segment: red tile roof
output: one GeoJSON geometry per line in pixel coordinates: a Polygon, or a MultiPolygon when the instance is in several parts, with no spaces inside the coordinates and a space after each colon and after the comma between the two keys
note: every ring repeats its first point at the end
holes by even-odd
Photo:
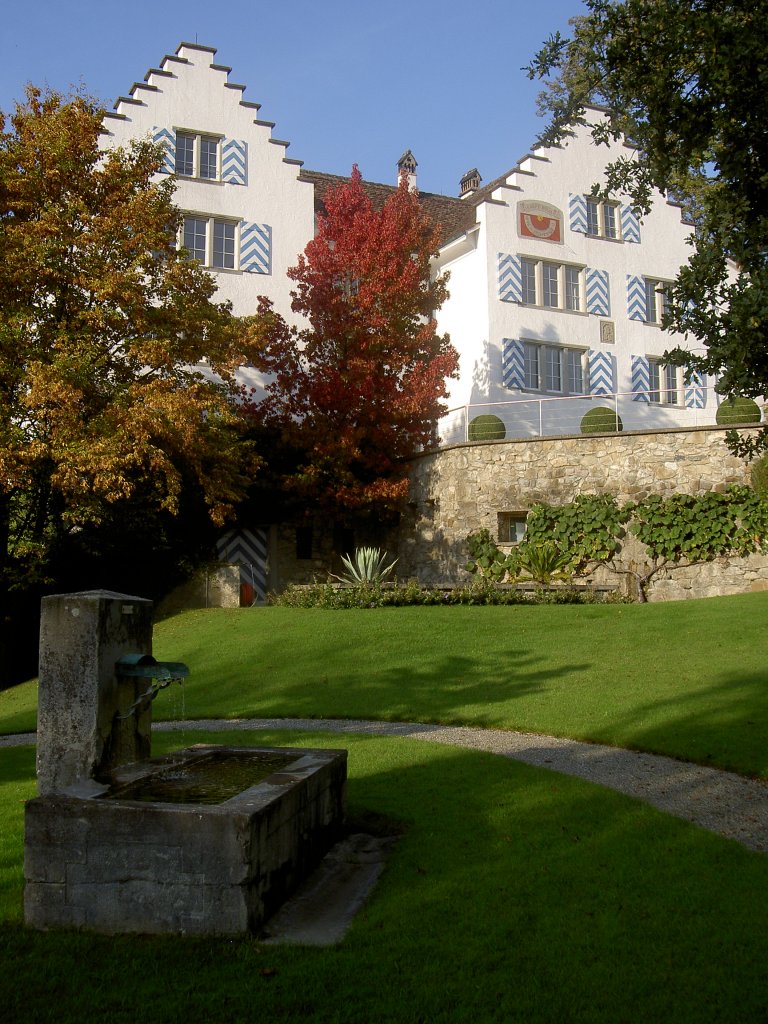
{"type": "MultiPolygon", "coordinates": [[[[490,200],[492,192],[500,186],[505,184],[507,179],[518,170],[521,162],[530,154],[526,154],[515,166],[468,196],[461,198],[423,192],[419,193],[422,205],[433,221],[441,226],[443,245],[460,236],[476,224],[476,208],[480,203],[490,200]]],[[[299,179],[313,183],[315,190],[315,212],[324,213],[324,197],[328,191],[350,179],[343,176],[302,169],[299,179]]],[[[363,180],[362,186],[376,208],[381,208],[389,196],[396,190],[396,186],[363,180]]]]}
{"type": "MultiPolygon", "coordinates": [[[[474,225],[476,220],[474,196],[463,199],[431,193],[420,192],[419,197],[425,212],[442,228],[442,241],[445,243],[462,234],[474,225]]],[[[320,213],[324,212],[324,198],[328,191],[350,179],[342,176],[302,169],[299,179],[313,183],[315,190],[315,210],[320,213]]],[[[396,186],[362,180],[362,186],[375,208],[380,209],[386,201],[396,190],[396,186]]]]}

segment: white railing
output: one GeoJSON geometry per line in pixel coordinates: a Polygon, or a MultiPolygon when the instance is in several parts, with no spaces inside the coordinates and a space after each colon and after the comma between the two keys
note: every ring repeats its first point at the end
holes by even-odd
{"type": "MultiPolygon", "coordinates": [[[[718,408],[723,398],[712,388],[696,387],[697,396],[703,396],[703,407],[689,407],[684,404],[685,389],[624,392],[601,395],[533,398],[528,396],[501,402],[472,403],[450,409],[440,421],[438,430],[441,446],[470,441],[470,425],[477,416],[494,415],[504,423],[505,439],[558,436],[582,433],[582,419],[591,408],[605,408],[612,419],[603,429],[610,431],[618,429],[628,430],[667,429],[714,425],[718,408]]],[[[475,437],[473,432],[473,440],[492,439],[475,437]]]]}

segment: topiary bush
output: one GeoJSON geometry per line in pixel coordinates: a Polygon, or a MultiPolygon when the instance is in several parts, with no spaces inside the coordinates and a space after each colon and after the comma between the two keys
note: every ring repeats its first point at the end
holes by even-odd
{"type": "Polygon", "coordinates": [[[623,430],[623,423],[620,416],[617,416],[616,412],[610,408],[597,406],[591,409],[585,414],[581,421],[580,427],[581,433],[586,434],[601,432],[613,432],[623,430]]]}
{"type": "Polygon", "coordinates": [[[764,500],[768,500],[768,453],[752,463],[750,477],[751,485],[754,491],[764,500]]]}
{"type": "Polygon", "coordinates": [[[758,423],[762,420],[759,406],[751,399],[741,396],[735,396],[724,401],[719,407],[716,414],[716,424],[723,425],[758,423]]]}
{"type": "Polygon", "coordinates": [[[500,440],[504,439],[506,435],[506,431],[504,423],[498,416],[491,414],[483,414],[472,419],[469,424],[468,431],[468,437],[471,442],[494,440],[500,440]]]}

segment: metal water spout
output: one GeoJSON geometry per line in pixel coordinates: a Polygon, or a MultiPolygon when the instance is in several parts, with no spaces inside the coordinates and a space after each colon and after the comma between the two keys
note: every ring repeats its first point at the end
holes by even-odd
{"type": "Polygon", "coordinates": [[[190,674],[186,664],[179,662],[158,662],[152,655],[132,653],[122,656],[115,664],[115,672],[118,682],[122,679],[134,680],[139,679],[148,679],[150,683],[149,687],[122,713],[117,716],[124,719],[144,709],[155,699],[160,691],[175,682],[181,683],[190,674]]]}

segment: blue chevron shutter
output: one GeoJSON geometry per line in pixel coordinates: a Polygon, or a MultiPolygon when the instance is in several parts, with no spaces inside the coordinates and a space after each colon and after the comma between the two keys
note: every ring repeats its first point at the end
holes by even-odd
{"type": "Polygon", "coordinates": [[[627,275],[627,310],[629,319],[640,321],[645,321],[647,317],[645,279],[641,276],[627,275]]]}
{"type": "Polygon", "coordinates": [[[705,378],[698,371],[694,371],[690,384],[686,384],[684,394],[686,408],[700,409],[705,408],[706,402],[706,391],[705,378]]]}
{"type": "Polygon", "coordinates": [[[240,236],[240,270],[249,273],[271,274],[272,241],[272,228],[268,225],[242,221],[240,236]]]}
{"type": "Polygon", "coordinates": [[[638,215],[632,207],[627,205],[621,205],[621,217],[622,237],[625,242],[636,243],[640,243],[641,239],[640,232],[640,223],[638,215]]]}
{"type": "Polygon", "coordinates": [[[510,302],[522,302],[522,281],[521,258],[516,255],[510,255],[498,252],[497,261],[498,296],[501,301],[510,302]]]}
{"type": "Polygon", "coordinates": [[[173,174],[175,170],[175,132],[168,129],[155,126],[152,130],[152,139],[155,144],[159,144],[162,148],[162,162],[158,173],[173,174]]]}
{"type": "Polygon", "coordinates": [[[586,290],[587,312],[603,316],[610,316],[610,305],[609,276],[607,271],[590,268],[586,268],[585,274],[586,280],[586,290]]]}
{"type": "Polygon", "coordinates": [[[239,185],[247,185],[247,143],[242,140],[224,138],[222,142],[222,181],[239,185]]]}
{"type": "Polygon", "coordinates": [[[631,379],[633,395],[633,401],[649,403],[650,399],[649,397],[650,385],[650,371],[648,358],[644,355],[633,355],[631,358],[631,379]]]}
{"type": "Polygon", "coordinates": [[[569,207],[570,229],[575,232],[587,234],[587,206],[585,197],[583,195],[569,194],[569,207]]]}
{"type": "Polygon", "coordinates": [[[267,546],[267,533],[261,529],[252,530],[244,529],[237,531],[229,531],[218,540],[216,544],[219,561],[240,566],[240,577],[241,587],[246,586],[253,588],[255,598],[262,601],[266,600],[268,559],[267,546]]]}
{"type": "Polygon", "coordinates": [[[524,385],[524,348],[522,340],[504,338],[502,342],[502,366],[503,382],[505,387],[522,389],[524,385]]]}
{"type": "Polygon", "coordinates": [[[589,393],[595,395],[608,395],[615,393],[615,384],[613,358],[609,353],[591,349],[588,353],[589,371],[589,393]]]}

